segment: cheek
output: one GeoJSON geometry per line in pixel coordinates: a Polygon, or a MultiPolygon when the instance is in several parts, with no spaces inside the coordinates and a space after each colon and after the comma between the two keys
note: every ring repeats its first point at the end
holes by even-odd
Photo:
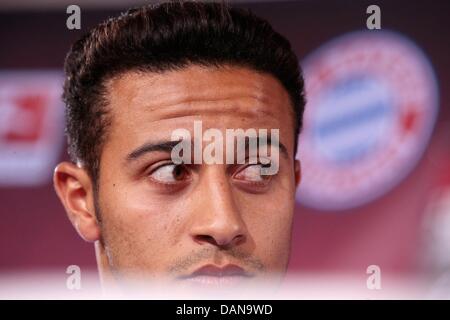
{"type": "Polygon", "coordinates": [[[292,198],[293,191],[288,191],[283,188],[278,188],[274,191],[263,195],[246,195],[246,199],[241,203],[245,203],[241,208],[241,212],[247,225],[248,233],[254,243],[257,254],[265,263],[268,268],[283,268],[287,262],[289,257],[294,205],[292,198]]]}
{"type": "Polygon", "coordinates": [[[133,187],[120,188],[120,184],[101,189],[100,202],[103,223],[102,228],[102,235],[106,246],[114,265],[124,268],[138,269],[151,267],[152,270],[158,271],[163,264],[165,260],[170,260],[171,250],[167,250],[169,243],[173,242],[179,229],[177,225],[178,218],[171,205],[165,204],[142,191],[131,188],[133,187]]]}

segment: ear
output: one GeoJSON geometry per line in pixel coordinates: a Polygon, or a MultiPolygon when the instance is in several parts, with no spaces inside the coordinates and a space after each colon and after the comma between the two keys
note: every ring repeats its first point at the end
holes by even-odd
{"type": "Polygon", "coordinates": [[[295,185],[297,189],[299,185],[301,180],[301,164],[300,160],[296,159],[295,160],[294,164],[295,178],[295,185]]]}
{"type": "Polygon", "coordinates": [[[54,187],[58,196],[66,210],[68,217],[80,236],[87,241],[92,242],[100,239],[100,229],[95,212],[93,188],[93,184],[91,178],[85,169],[69,162],[62,162],[55,168],[53,178],[54,187]]]}

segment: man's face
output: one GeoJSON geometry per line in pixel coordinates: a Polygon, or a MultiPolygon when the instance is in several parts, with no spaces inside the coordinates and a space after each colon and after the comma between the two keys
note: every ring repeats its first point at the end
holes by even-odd
{"type": "Polygon", "coordinates": [[[178,283],[212,284],[224,285],[257,280],[267,276],[279,277],[285,272],[289,257],[295,190],[299,177],[299,168],[294,159],[294,124],[292,108],[287,91],[274,77],[238,67],[211,68],[191,66],[181,70],[162,73],[127,73],[108,82],[108,109],[112,119],[101,155],[97,202],[102,247],[108,266],[117,279],[165,278],[178,283]],[[194,120],[202,122],[203,132],[210,128],[219,129],[225,138],[226,129],[279,129],[279,139],[286,152],[280,151],[278,173],[270,176],[260,176],[261,164],[174,164],[171,159],[171,152],[160,145],[171,140],[172,131],[181,128],[189,130],[194,140],[194,120]],[[150,145],[159,147],[142,148],[150,145]]]}

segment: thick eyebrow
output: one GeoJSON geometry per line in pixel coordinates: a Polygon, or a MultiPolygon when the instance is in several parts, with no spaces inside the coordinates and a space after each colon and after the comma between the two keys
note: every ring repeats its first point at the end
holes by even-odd
{"type": "MultiPolygon", "coordinates": [[[[245,140],[245,145],[247,151],[249,149],[250,141],[251,140],[256,140],[256,144],[258,147],[262,145],[272,146],[272,140],[270,135],[268,136],[267,137],[267,141],[261,140],[258,139],[260,138],[255,138],[247,137],[245,140]]],[[[280,150],[284,157],[289,158],[289,154],[285,145],[279,141],[278,142],[278,146],[279,152],[280,150]]]]}
{"type": "Polygon", "coordinates": [[[139,158],[145,154],[147,153],[156,151],[171,152],[174,147],[178,144],[180,143],[180,139],[175,141],[171,141],[151,142],[145,143],[145,144],[139,147],[127,155],[126,158],[127,161],[133,161],[139,158]]]}
{"type": "MultiPolygon", "coordinates": [[[[174,141],[148,142],[141,146],[136,149],[127,155],[126,158],[127,162],[136,160],[145,154],[150,152],[161,151],[170,153],[175,146],[179,144],[182,140],[176,140],[174,141]]],[[[283,155],[287,158],[289,157],[287,149],[283,143],[279,142],[279,149],[283,155]]],[[[256,138],[257,145],[261,145],[260,142],[266,142],[265,144],[270,146],[272,145],[271,136],[267,136],[267,141],[260,141],[256,138]]],[[[245,138],[246,149],[248,150],[250,144],[249,138],[245,138]]]]}

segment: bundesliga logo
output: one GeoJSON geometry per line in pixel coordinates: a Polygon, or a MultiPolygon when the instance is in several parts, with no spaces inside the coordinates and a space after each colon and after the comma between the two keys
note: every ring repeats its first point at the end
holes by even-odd
{"type": "Polygon", "coordinates": [[[410,41],[395,33],[382,31],[378,32],[355,32],[332,41],[316,51],[303,62],[308,102],[305,110],[304,129],[300,136],[298,157],[302,162],[303,179],[297,194],[297,200],[307,206],[322,210],[343,210],[365,204],[385,194],[409,174],[418,162],[428,143],[438,114],[437,83],[431,65],[419,48],[410,41]]]}
{"type": "Polygon", "coordinates": [[[13,71],[0,73],[0,186],[37,185],[48,183],[51,178],[53,168],[57,161],[63,146],[64,109],[61,98],[62,73],[55,71],[13,71]]]}

